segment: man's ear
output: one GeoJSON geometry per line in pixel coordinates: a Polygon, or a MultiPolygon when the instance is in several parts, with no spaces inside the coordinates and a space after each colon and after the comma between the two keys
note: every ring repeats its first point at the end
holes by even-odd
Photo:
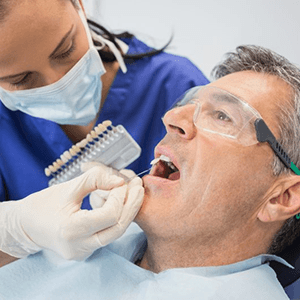
{"type": "Polygon", "coordinates": [[[265,200],[258,213],[257,217],[260,221],[265,222],[283,221],[288,219],[294,216],[300,212],[300,176],[294,175],[278,180],[275,184],[267,194],[265,200]]]}

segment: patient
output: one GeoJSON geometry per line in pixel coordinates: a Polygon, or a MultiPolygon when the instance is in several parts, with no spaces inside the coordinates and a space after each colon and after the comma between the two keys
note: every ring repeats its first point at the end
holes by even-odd
{"type": "MultiPolygon", "coordinates": [[[[165,115],[163,121],[167,130],[166,137],[156,146],[155,157],[168,156],[174,165],[160,161],[153,168],[150,175],[144,176],[145,197],[143,205],[135,220],[139,227],[133,223],[120,239],[97,251],[89,258],[82,262],[64,261],[47,252],[37,254],[10,264],[0,269],[0,295],[7,299],[207,299],[288,299],[275,274],[267,263],[273,259],[287,265],[284,260],[274,255],[278,253],[298,236],[299,226],[294,216],[300,212],[300,178],[289,167],[293,164],[283,163],[265,140],[273,141],[272,132],[293,163],[299,166],[300,118],[300,71],[285,59],[266,49],[254,46],[241,46],[235,53],[231,53],[213,71],[216,80],[204,88],[195,88],[185,94],[178,104],[165,115]]],[[[289,161],[280,148],[281,157],[289,161]]]]}

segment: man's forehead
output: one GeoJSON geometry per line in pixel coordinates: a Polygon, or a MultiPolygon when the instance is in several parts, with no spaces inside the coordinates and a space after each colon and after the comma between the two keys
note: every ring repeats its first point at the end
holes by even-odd
{"type": "Polygon", "coordinates": [[[273,75],[251,71],[243,71],[239,72],[236,72],[225,76],[209,84],[209,86],[215,86],[225,90],[234,95],[238,98],[250,104],[261,106],[268,105],[272,104],[279,101],[284,101],[283,96],[287,96],[290,91],[289,85],[281,79],[273,75]],[[259,101],[263,98],[265,98],[265,101],[259,101]],[[278,95],[278,93],[281,97],[275,96],[273,95],[278,95]]]}
{"type": "Polygon", "coordinates": [[[210,86],[215,86],[227,91],[250,105],[259,112],[268,125],[273,129],[277,129],[278,115],[280,112],[280,107],[286,104],[286,100],[290,99],[292,89],[286,82],[274,75],[273,75],[251,71],[242,71],[227,75],[211,83],[210,86]]]}

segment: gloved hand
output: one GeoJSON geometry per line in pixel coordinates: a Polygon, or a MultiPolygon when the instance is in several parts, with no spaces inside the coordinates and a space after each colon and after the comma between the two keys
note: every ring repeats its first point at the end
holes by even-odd
{"type": "MultiPolygon", "coordinates": [[[[125,180],[128,179],[132,179],[136,176],[135,172],[131,170],[125,169],[118,171],[112,168],[98,162],[89,162],[85,163],[82,163],[81,168],[81,169],[84,173],[93,167],[97,166],[97,167],[101,168],[102,172],[111,175],[122,176],[125,180]]],[[[102,207],[106,201],[111,191],[107,190],[103,190],[99,189],[90,194],[89,198],[91,207],[94,209],[102,207]]],[[[130,180],[132,181],[130,182],[129,183],[129,187],[133,186],[133,185],[135,181],[130,180]]]]}
{"type": "Polygon", "coordinates": [[[67,259],[81,260],[92,254],[94,250],[106,245],[121,236],[140,208],[143,200],[144,192],[140,178],[135,178],[130,186],[125,184],[123,179],[103,172],[101,168],[95,167],[73,180],[54,186],[33,194],[19,201],[8,201],[0,204],[0,250],[16,257],[23,257],[43,249],[50,249],[67,259]],[[112,190],[104,205],[100,208],[89,211],[80,209],[83,197],[98,189],[112,190]]]}

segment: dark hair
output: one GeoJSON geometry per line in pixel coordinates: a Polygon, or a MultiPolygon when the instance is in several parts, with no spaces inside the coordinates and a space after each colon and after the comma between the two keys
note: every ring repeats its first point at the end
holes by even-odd
{"type": "Polygon", "coordinates": [[[3,23],[8,15],[9,15],[10,9],[11,11],[11,6],[8,2],[12,1],[10,0],[0,0],[0,23],[3,23]]]}
{"type": "MultiPolygon", "coordinates": [[[[227,54],[225,59],[213,69],[212,76],[216,79],[232,73],[248,70],[277,76],[286,82],[292,87],[293,93],[284,106],[280,107],[279,126],[280,134],[279,141],[291,159],[299,169],[300,163],[300,150],[299,146],[300,142],[300,69],[285,58],[270,50],[262,47],[251,45],[245,45],[236,48],[236,52],[232,52],[227,54]]],[[[271,254],[278,254],[283,251],[286,247],[292,244],[300,235],[300,223],[294,216],[286,221],[282,227],[275,235],[268,251],[271,254]]],[[[273,165],[272,165],[274,177],[283,174],[290,175],[291,171],[285,167],[274,153],[273,165]]]]}
{"type": "MultiPolygon", "coordinates": [[[[134,38],[134,35],[126,31],[119,34],[115,34],[109,31],[103,26],[99,24],[92,20],[88,19],[89,27],[97,33],[114,43],[114,44],[120,51],[125,61],[132,61],[140,59],[144,57],[149,57],[157,54],[161,52],[167,48],[171,42],[172,40],[172,36],[170,39],[166,44],[166,45],[159,49],[154,49],[149,51],[149,52],[134,54],[124,54],[121,49],[119,45],[116,41],[116,38],[123,38],[130,39],[134,38]]],[[[107,47],[103,49],[98,51],[103,61],[107,62],[111,62],[116,60],[116,59],[113,53],[112,53],[107,47]]],[[[101,45],[96,41],[94,41],[95,45],[101,45]]]]}
{"type": "MultiPolygon", "coordinates": [[[[144,57],[149,57],[158,54],[167,48],[172,40],[172,36],[170,39],[166,44],[166,45],[159,49],[153,49],[148,52],[129,55],[123,53],[119,45],[116,41],[116,38],[130,38],[130,39],[134,38],[134,35],[125,31],[125,32],[119,34],[115,34],[109,31],[101,25],[89,19],[88,21],[90,28],[107,39],[114,43],[114,44],[120,51],[126,63],[126,59],[128,62],[140,59],[144,57]]],[[[4,21],[9,12],[11,5],[12,0],[0,0],[0,23],[4,21]]],[[[101,57],[104,62],[112,62],[116,60],[114,54],[106,47],[103,49],[98,51],[101,57]]],[[[78,0],[70,0],[74,7],[78,9],[79,5],[78,0]]],[[[94,41],[95,45],[99,45],[98,42],[94,41]]],[[[15,5],[16,5],[18,1],[15,1],[15,5]]]]}

